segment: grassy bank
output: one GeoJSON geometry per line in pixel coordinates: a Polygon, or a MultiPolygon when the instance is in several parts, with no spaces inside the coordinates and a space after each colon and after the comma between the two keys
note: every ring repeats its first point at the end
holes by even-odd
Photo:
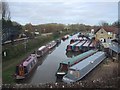
{"type": "Polygon", "coordinates": [[[3,45],[3,50],[6,50],[7,54],[7,57],[3,57],[2,60],[3,58],[2,62],[3,61],[2,65],[3,69],[2,77],[3,79],[3,84],[8,83],[10,84],[15,83],[14,78],[13,80],[13,75],[15,72],[15,66],[19,63],[27,56],[35,50],[41,46],[46,44],[47,43],[60,37],[61,37],[67,33],[63,33],[63,34],[56,36],[57,35],[52,35],[43,37],[35,38],[37,39],[32,39],[27,42],[27,43],[26,51],[23,43],[21,43],[19,44],[14,46],[10,45],[4,47],[3,45]]]}

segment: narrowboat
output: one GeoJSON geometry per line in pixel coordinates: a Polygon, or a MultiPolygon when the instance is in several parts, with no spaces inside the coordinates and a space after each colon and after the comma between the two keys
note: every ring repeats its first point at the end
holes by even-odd
{"type": "Polygon", "coordinates": [[[18,80],[26,78],[34,68],[36,65],[38,61],[37,58],[36,54],[32,54],[29,56],[18,65],[16,66],[15,79],[18,80]]]}
{"type": "Polygon", "coordinates": [[[56,41],[58,45],[59,44],[61,43],[61,39],[57,39],[56,41]]]}
{"type": "Polygon", "coordinates": [[[71,44],[77,41],[82,41],[84,39],[81,37],[77,38],[74,38],[70,40],[70,44],[71,44]]]}
{"type": "Polygon", "coordinates": [[[106,56],[105,52],[101,51],[99,51],[97,52],[91,56],[76,64],[69,68],[68,73],[64,76],[63,77],[62,81],[66,83],[71,83],[76,82],[80,80],[84,77],[91,71],[99,64],[106,58],[106,56]]]}
{"type": "Polygon", "coordinates": [[[83,44],[82,49],[83,51],[87,51],[89,48],[90,43],[91,45],[91,41],[89,40],[87,40],[87,42],[83,44]]]}
{"type": "Polygon", "coordinates": [[[82,41],[78,44],[73,47],[72,50],[75,51],[80,51],[83,44],[86,43],[86,40],[84,40],[82,41]]]}
{"type": "Polygon", "coordinates": [[[37,57],[41,57],[42,56],[49,50],[48,46],[41,46],[37,51],[37,57]]]}
{"type": "Polygon", "coordinates": [[[69,67],[73,66],[74,65],[84,59],[90,56],[98,51],[99,50],[92,50],[88,51],[79,55],[72,58],[68,60],[62,61],[59,65],[59,67],[56,73],[57,78],[58,77],[61,77],[67,73],[69,67]]]}
{"type": "Polygon", "coordinates": [[[52,42],[51,40],[50,44],[49,42],[47,46],[49,48],[47,49],[52,49],[55,45],[56,47],[57,42],[53,40],[52,42]]]}
{"type": "Polygon", "coordinates": [[[76,42],[68,45],[67,46],[66,52],[67,51],[72,51],[72,48],[79,43],[81,42],[79,41],[76,42]]]}
{"type": "Polygon", "coordinates": [[[97,46],[97,42],[95,40],[91,42],[88,47],[90,48],[88,49],[95,49],[96,46],[97,48],[96,44],[97,46]]]}
{"type": "Polygon", "coordinates": [[[69,38],[70,35],[66,35],[62,37],[62,39],[63,41],[69,38]]]}
{"type": "Polygon", "coordinates": [[[73,43],[79,40],[77,39],[71,39],[70,42],[71,45],[73,43]]]}

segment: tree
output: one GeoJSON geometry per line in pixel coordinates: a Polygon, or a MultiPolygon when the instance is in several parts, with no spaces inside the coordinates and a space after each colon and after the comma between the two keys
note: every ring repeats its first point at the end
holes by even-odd
{"type": "Polygon", "coordinates": [[[98,24],[101,26],[109,26],[109,22],[108,24],[106,21],[102,21],[98,24]]]}
{"type": "Polygon", "coordinates": [[[120,21],[115,21],[115,22],[111,24],[113,25],[111,26],[120,27],[120,21]]]}
{"type": "Polygon", "coordinates": [[[10,20],[10,12],[9,7],[7,2],[2,2],[2,19],[9,20],[10,20]]]}

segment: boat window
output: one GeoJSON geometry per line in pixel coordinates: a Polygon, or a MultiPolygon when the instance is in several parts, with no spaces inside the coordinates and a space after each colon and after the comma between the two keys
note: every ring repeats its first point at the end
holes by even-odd
{"type": "Polygon", "coordinates": [[[67,73],[71,74],[71,75],[76,77],[77,78],[81,77],[80,76],[80,75],[79,71],[69,70],[69,72],[67,73]]]}
{"type": "Polygon", "coordinates": [[[25,65],[24,68],[25,74],[28,73],[27,67],[25,65]]]}
{"type": "Polygon", "coordinates": [[[27,65],[29,66],[26,66],[28,73],[30,69],[30,64],[27,65]]]}
{"type": "Polygon", "coordinates": [[[31,67],[33,67],[33,60],[31,63],[31,67]]]}
{"type": "Polygon", "coordinates": [[[34,59],[32,62],[32,68],[34,64],[34,59]]]}
{"type": "Polygon", "coordinates": [[[31,62],[29,65],[29,71],[31,68],[31,62]]]}

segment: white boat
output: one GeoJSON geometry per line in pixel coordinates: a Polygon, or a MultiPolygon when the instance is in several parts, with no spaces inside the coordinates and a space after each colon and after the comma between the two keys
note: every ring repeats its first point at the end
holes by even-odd
{"type": "Polygon", "coordinates": [[[37,51],[37,57],[40,57],[44,55],[49,49],[47,46],[41,46],[37,51]]]}
{"type": "Polygon", "coordinates": [[[51,41],[53,42],[51,42],[46,46],[50,49],[51,49],[58,43],[55,41],[51,41]]]}

